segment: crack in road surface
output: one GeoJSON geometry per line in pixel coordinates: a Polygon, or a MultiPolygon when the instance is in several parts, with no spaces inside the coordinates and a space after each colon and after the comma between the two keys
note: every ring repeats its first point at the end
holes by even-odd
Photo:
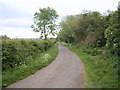
{"type": "Polygon", "coordinates": [[[83,65],[79,58],[79,57],[62,45],[58,45],[59,52],[58,55],[54,61],[49,65],[41,70],[38,71],[34,74],[24,79],[12,84],[6,88],[84,88],[85,86],[85,73],[83,65]]]}

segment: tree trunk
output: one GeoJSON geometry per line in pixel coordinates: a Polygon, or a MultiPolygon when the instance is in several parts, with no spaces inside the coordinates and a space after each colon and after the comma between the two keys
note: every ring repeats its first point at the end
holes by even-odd
{"type": "Polygon", "coordinates": [[[44,37],[46,41],[47,39],[47,37],[45,25],[44,26],[44,37]]]}

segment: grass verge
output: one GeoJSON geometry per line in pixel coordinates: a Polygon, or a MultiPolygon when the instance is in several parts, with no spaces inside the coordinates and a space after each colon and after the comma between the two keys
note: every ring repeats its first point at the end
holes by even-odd
{"type": "Polygon", "coordinates": [[[95,49],[93,47],[93,49],[85,47],[81,47],[72,45],[66,45],[69,49],[78,55],[81,59],[81,60],[84,64],[86,71],[87,76],[86,79],[86,88],[118,88],[118,56],[114,55],[110,55],[112,54],[105,52],[107,53],[103,53],[100,51],[105,51],[99,48],[95,49]]]}
{"type": "Polygon", "coordinates": [[[41,54],[39,54],[39,53],[34,56],[36,56],[33,60],[30,56],[26,63],[21,65],[21,66],[8,70],[5,72],[3,72],[2,79],[2,87],[5,87],[15,82],[25,78],[31,75],[32,74],[33,74],[37,71],[41,69],[49,64],[54,60],[58,53],[58,50],[57,45],[55,45],[53,46],[45,52],[44,52],[41,54]]]}

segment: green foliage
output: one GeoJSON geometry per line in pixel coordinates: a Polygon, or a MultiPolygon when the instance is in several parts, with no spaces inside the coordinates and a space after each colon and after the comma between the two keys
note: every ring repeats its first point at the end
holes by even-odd
{"type": "MultiPolygon", "coordinates": [[[[120,10],[119,6],[117,11],[114,11],[105,16],[100,14],[100,13],[95,11],[91,12],[85,12],[79,15],[69,16],[65,17],[67,18],[61,22],[61,26],[62,28],[59,34],[58,35],[57,39],[63,42],[70,43],[71,43],[68,47],[80,57],[84,63],[86,69],[87,75],[87,81],[86,81],[88,89],[89,88],[118,88],[118,64],[119,56],[117,55],[120,55],[120,19],[120,10]],[[105,46],[106,44],[106,46],[104,49],[101,47],[105,46]],[[73,44],[76,45],[78,46],[73,46],[73,44]],[[80,48],[79,46],[80,44],[80,48]]],[[[70,44],[64,44],[64,45],[68,45],[70,44]]]]}
{"type": "Polygon", "coordinates": [[[94,48],[83,46],[81,47],[83,48],[81,48],[84,53],[89,54],[93,56],[100,55],[102,52],[102,50],[97,49],[99,48],[94,48]]]}
{"type": "MultiPolygon", "coordinates": [[[[119,50],[120,44],[120,16],[119,14],[120,10],[119,7],[117,11],[114,11],[105,16],[101,15],[100,13],[95,11],[91,12],[87,11],[78,15],[75,15],[67,16],[65,20],[62,21],[60,25],[61,25],[62,28],[58,35],[57,39],[63,42],[70,43],[75,43],[81,45],[86,45],[92,47],[101,47],[106,45],[106,46],[110,51],[113,55],[114,54],[120,55],[120,48],[119,50]]],[[[89,52],[88,50],[87,52],[89,52]]]]}
{"type": "MultiPolygon", "coordinates": [[[[5,71],[3,71],[2,79],[2,83],[3,87],[5,87],[15,82],[23,79],[29,76],[37,71],[41,69],[49,64],[54,60],[58,53],[58,50],[57,45],[52,45],[52,47],[48,49],[48,50],[41,53],[41,50],[37,51],[39,52],[34,54],[35,55],[30,56],[26,59],[23,59],[22,61],[23,63],[21,65],[17,66],[12,69],[8,69],[5,71]]],[[[41,43],[45,42],[43,41],[44,42],[39,41],[33,41],[34,43],[36,42],[40,42],[39,44],[45,45],[41,43]]],[[[24,43],[29,41],[24,41],[23,39],[24,43]]],[[[43,48],[44,50],[44,45],[43,48]]]]}
{"type": "Polygon", "coordinates": [[[63,41],[69,43],[74,43],[75,41],[74,35],[73,28],[75,28],[75,23],[76,25],[75,20],[76,22],[76,17],[71,15],[72,16],[68,16],[67,15],[66,20],[65,20],[60,23],[62,28],[62,29],[58,35],[58,39],[61,41],[63,41]]]}
{"type": "Polygon", "coordinates": [[[66,19],[61,22],[61,25],[62,29],[58,35],[58,39],[60,39],[62,41],[69,43],[77,43],[82,45],[97,46],[104,46],[105,44],[104,32],[106,24],[105,25],[105,20],[104,16],[103,16],[98,12],[86,12],[79,15],[69,16],[67,16],[66,19]]]}
{"type": "Polygon", "coordinates": [[[34,25],[30,26],[33,28],[33,31],[38,32],[40,32],[41,35],[40,38],[44,38],[47,39],[48,35],[52,34],[53,36],[55,33],[55,26],[56,28],[55,20],[56,20],[58,16],[56,11],[52,8],[48,7],[49,8],[40,8],[38,13],[37,11],[34,15],[34,25]]]}
{"type": "MultiPolygon", "coordinates": [[[[78,55],[81,59],[81,60],[84,64],[87,76],[86,81],[86,88],[118,88],[118,59],[119,61],[118,56],[110,54],[109,52],[96,54],[92,55],[91,52],[92,52],[91,50],[93,49],[83,46],[85,47],[80,46],[82,47],[71,45],[67,45],[67,47],[78,55]],[[89,52],[89,53],[85,51],[83,50],[88,50],[89,52]]],[[[100,49],[99,47],[98,51],[106,51],[106,49],[100,49]]]]}
{"type": "Polygon", "coordinates": [[[37,53],[41,53],[47,50],[52,46],[53,46],[53,42],[49,41],[40,40],[42,41],[36,40],[3,40],[2,43],[2,52],[3,50],[2,63],[3,63],[2,66],[3,71],[7,71],[6,70],[20,66],[26,63],[29,57],[33,57],[31,58],[37,57],[35,56],[37,53]]]}
{"type": "Polygon", "coordinates": [[[114,11],[116,12],[111,12],[113,13],[109,14],[109,18],[110,17],[108,21],[110,22],[109,25],[110,26],[106,29],[105,33],[105,37],[107,40],[106,46],[113,54],[117,54],[120,55],[120,48],[119,50],[120,44],[120,25],[118,21],[118,11],[114,11]]]}

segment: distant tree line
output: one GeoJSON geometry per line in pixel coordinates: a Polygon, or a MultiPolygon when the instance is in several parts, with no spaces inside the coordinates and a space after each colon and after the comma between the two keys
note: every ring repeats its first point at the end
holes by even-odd
{"type": "Polygon", "coordinates": [[[110,12],[109,11],[106,15],[102,15],[100,12],[96,11],[85,11],[85,12],[78,15],[71,15],[66,17],[60,24],[60,25],[62,28],[58,35],[57,39],[60,41],[68,43],[72,43],[82,45],[86,45],[92,47],[101,47],[105,46],[113,53],[120,54],[120,48],[119,50],[120,44],[120,14],[120,10],[118,6],[118,10],[110,12]]]}
{"type": "Polygon", "coordinates": [[[0,39],[9,39],[11,38],[6,35],[2,35],[1,34],[0,39]]]}

